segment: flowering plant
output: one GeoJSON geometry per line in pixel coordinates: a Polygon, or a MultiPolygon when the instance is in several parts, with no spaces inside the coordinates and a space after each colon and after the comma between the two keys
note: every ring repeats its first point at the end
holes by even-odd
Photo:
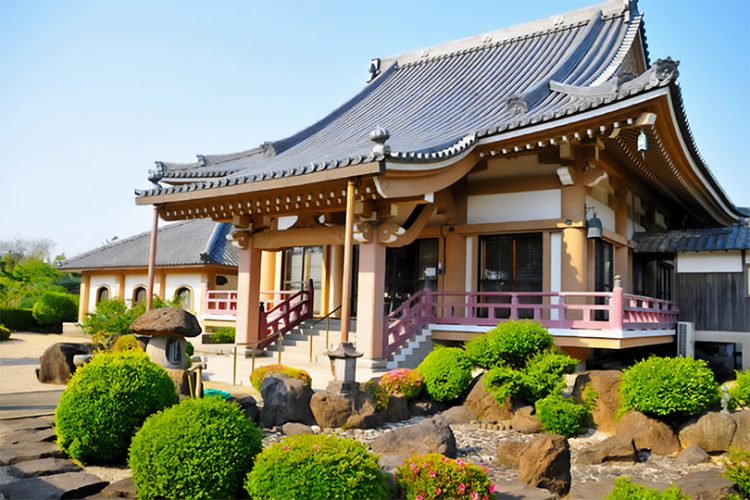
{"type": "Polygon", "coordinates": [[[389,394],[396,395],[402,395],[408,398],[415,398],[420,392],[424,383],[424,380],[421,374],[415,370],[405,368],[388,371],[380,377],[380,384],[389,394]]]}
{"type": "Polygon", "coordinates": [[[414,455],[408,459],[397,469],[396,480],[405,499],[424,500],[441,498],[481,500],[486,500],[495,490],[488,477],[485,469],[477,465],[466,462],[460,459],[454,460],[437,453],[430,453],[423,455],[414,455]]]}
{"type": "Polygon", "coordinates": [[[750,450],[746,450],[737,448],[732,448],[724,459],[720,462],[725,468],[723,475],[725,478],[735,482],[744,495],[750,496],[750,450]]]}
{"type": "Polygon", "coordinates": [[[266,376],[275,373],[281,373],[293,378],[299,379],[309,386],[311,385],[311,377],[306,371],[299,369],[279,364],[257,367],[251,374],[250,379],[251,384],[256,390],[261,391],[262,383],[266,376]]]}

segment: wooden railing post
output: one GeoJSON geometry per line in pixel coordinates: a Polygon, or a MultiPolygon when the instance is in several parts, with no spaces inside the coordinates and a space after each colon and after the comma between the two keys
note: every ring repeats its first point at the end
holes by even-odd
{"type": "Polygon", "coordinates": [[[511,294],[510,311],[510,319],[513,320],[517,320],[518,318],[518,297],[516,293],[511,294]]]}
{"type": "Polygon", "coordinates": [[[258,340],[261,340],[265,338],[267,332],[266,315],[265,306],[264,302],[259,302],[259,323],[258,340]]]}
{"type": "Polygon", "coordinates": [[[622,330],[623,325],[624,305],[623,288],[620,286],[615,286],[611,294],[611,299],[609,305],[609,318],[610,328],[622,330]]]}

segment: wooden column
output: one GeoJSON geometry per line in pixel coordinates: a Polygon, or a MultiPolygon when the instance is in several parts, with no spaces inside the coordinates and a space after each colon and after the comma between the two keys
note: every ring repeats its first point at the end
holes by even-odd
{"type": "MultiPolygon", "coordinates": [[[[464,291],[466,283],[466,238],[449,232],[445,236],[444,276],[443,285],[444,291],[453,292],[457,292],[464,291]]],[[[465,299],[459,295],[445,298],[446,302],[451,303],[463,303],[465,299]]]]}
{"type": "MultiPolygon", "coordinates": [[[[561,267],[562,291],[585,291],[587,286],[586,276],[587,272],[587,240],[585,227],[565,227],[562,232],[562,258],[561,267]]],[[[574,222],[586,222],[585,211],[586,190],[584,186],[562,186],[562,199],[561,204],[563,220],[570,220],[574,222]]]]}
{"type": "MultiPolygon", "coordinates": [[[[271,292],[276,291],[276,251],[262,251],[261,256],[260,280],[259,283],[260,291],[264,292],[269,291],[271,292]]],[[[261,294],[260,300],[265,302],[274,300],[274,294],[261,294]]]]}
{"type": "Polygon", "coordinates": [[[253,236],[248,236],[238,253],[238,272],[236,334],[236,343],[254,343],[258,341],[259,337],[258,327],[259,323],[260,285],[261,263],[262,256],[261,250],[253,248],[253,236]]]}
{"type": "Polygon", "coordinates": [[[123,271],[120,271],[115,278],[115,285],[114,298],[122,300],[126,303],[125,290],[125,275],[123,271]]]}
{"type": "Polygon", "coordinates": [[[350,315],[351,279],[353,244],[353,224],[354,194],[355,188],[353,180],[349,180],[347,186],[346,211],[344,255],[342,286],[342,303],[341,326],[341,343],[348,342],[350,315]]]}
{"type": "Polygon", "coordinates": [[[79,301],[78,322],[82,322],[86,319],[88,312],[89,308],[90,294],[90,274],[84,271],[81,276],[80,289],[79,301]]]}
{"type": "Polygon", "coordinates": [[[147,286],[146,311],[151,310],[153,302],[154,285],[155,277],[155,264],[157,249],[157,239],[159,215],[157,206],[155,204],[154,211],[149,252],[148,275],[147,286]]]}
{"type": "Polygon", "coordinates": [[[386,246],[374,239],[369,243],[359,244],[358,294],[357,299],[357,351],[364,353],[364,358],[373,359],[383,358],[384,313],[384,296],[386,252],[386,246]]]}

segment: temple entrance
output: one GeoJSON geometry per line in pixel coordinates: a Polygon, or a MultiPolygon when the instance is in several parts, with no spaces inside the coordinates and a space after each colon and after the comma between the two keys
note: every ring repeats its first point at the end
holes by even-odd
{"type": "MultiPolygon", "coordinates": [[[[300,290],[307,286],[308,281],[312,278],[315,296],[319,298],[322,288],[323,252],[322,247],[315,246],[313,247],[296,247],[288,248],[283,250],[282,284],[282,290],[287,291],[291,291],[300,290]]],[[[314,300],[313,314],[318,315],[320,312],[320,300],[314,300]]]]}
{"type": "Polygon", "coordinates": [[[385,312],[390,313],[416,292],[425,288],[432,290],[437,290],[439,249],[437,237],[417,240],[406,246],[386,249],[385,300],[385,312]]]}

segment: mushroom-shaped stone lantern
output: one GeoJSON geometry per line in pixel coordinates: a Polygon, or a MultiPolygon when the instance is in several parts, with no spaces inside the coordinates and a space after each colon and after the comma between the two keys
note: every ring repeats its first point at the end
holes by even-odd
{"type": "Polygon", "coordinates": [[[131,332],[140,335],[147,335],[152,337],[148,343],[146,351],[152,362],[168,369],[176,369],[183,370],[187,368],[185,352],[187,342],[184,338],[198,336],[202,330],[195,316],[182,309],[169,307],[149,310],[133,322],[130,328],[131,332]]]}

